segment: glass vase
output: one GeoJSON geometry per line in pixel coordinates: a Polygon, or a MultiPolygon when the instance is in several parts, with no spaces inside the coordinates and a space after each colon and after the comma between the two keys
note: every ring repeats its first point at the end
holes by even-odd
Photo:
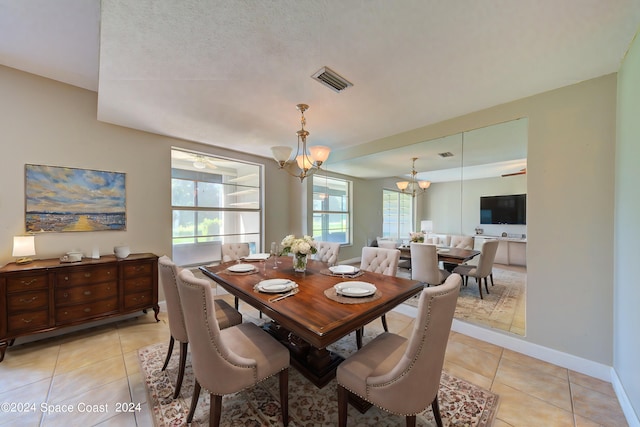
{"type": "Polygon", "coordinates": [[[307,261],[307,254],[304,254],[298,253],[294,255],[293,265],[295,273],[296,272],[304,272],[306,271],[307,261]]]}

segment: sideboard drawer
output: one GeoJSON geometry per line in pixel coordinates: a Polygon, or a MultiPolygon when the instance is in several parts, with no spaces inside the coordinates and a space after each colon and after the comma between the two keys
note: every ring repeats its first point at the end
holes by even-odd
{"type": "Polygon", "coordinates": [[[56,307],[68,304],[85,303],[94,301],[110,297],[117,297],[118,289],[117,282],[107,282],[94,285],[79,286],[66,288],[58,288],[55,292],[55,303],[56,307]]]}
{"type": "Polygon", "coordinates": [[[55,315],[57,324],[65,324],[71,322],[104,315],[118,310],[117,297],[112,298],[91,303],[62,307],[56,309],[55,315]]]}
{"type": "Polygon", "coordinates": [[[14,313],[19,311],[44,309],[48,308],[48,303],[49,299],[47,289],[38,291],[9,294],[7,300],[7,308],[9,313],[14,313]]]}
{"type": "Polygon", "coordinates": [[[132,309],[138,307],[147,307],[151,304],[152,300],[152,293],[150,290],[145,292],[141,292],[125,295],[124,301],[124,305],[125,309],[132,309]]]}
{"type": "Polygon", "coordinates": [[[117,268],[114,266],[106,266],[80,269],[82,268],[57,273],[57,282],[59,286],[69,286],[84,285],[117,280],[118,277],[117,272],[117,268]]]}
{"type": "Polygon", "coordinates": [[[140,262],[138,263],[127,263],[123,268],[124,277],[126,278],[138,276],[151,275],[154,264],[149,262],[140,262]]]}
{"type": "Polygon", "coordinates": [[[43,310],[33,311],[10,315],[8,318],[8,332],[11,333],[28,331],[41,329],[48,326],[48,310],[43,310]]]}
{"type": "Polygon", "coordinates": [[[7,277],[7,292],[9,293],[27,291],[38,289],[48,289],[48,277],[46,273],[44,274],[12,275],[7,277]]]}
{"type": "Polygon", "coordinates": [[[141,276],[135,278],[125,279],[124,284],[124,289],[125,293],[131,293],[145,291],[153,289],[153,281],[151,276],[141,276]]]}

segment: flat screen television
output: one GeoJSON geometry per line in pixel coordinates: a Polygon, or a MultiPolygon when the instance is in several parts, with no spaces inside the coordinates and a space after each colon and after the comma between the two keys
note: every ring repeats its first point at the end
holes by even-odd
{"type": "Polygon", "coordinates": [[[480,224],[526,224],[526,194],[517,194],[515,195],[485,196],[480,197],[480,224]]]}

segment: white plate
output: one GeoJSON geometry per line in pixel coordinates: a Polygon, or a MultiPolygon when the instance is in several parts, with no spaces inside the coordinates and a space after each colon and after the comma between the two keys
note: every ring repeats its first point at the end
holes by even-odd
{"type": "Polygon", "coordinates": [[[372,284],[367,282],[355,281],[351,281],[347,282],[342,282],[335,285],[334,286],[337,294],[346,296],[351,297],[363,297],[372,295],[376,292],[377,288],[372,284]]]}
{"type": "Polygon", "coordinates": [[[269,253],[258,253],[254,254],[251,254],[243,258],[246,261],[262,261],[267,259],[271,256],[270,255],[269,253]]]}
{"type": "Polygon", "coordinates": [[[250,264],[235,264],[233,265],[228,267],[227,269],[232,272],[247,272],[255,270],[254,266],[250,264]]]}
{"type": "Polygon", "coordinates": [[[346,265],[336,265],[338,266],[333,266],[329,267],[329,269],[332,273],[337,274],[353,274],[358,272],[360,270],[356,268],[357,267],[346,265]]]}
{"type": "Polygon", "coordinates": [[[267,293],[279,293],[288,291],[297,287],[297,284],[287,279],[267,279],[263,280],[256,285],[256,287],[259,291],[267,293]]]}
{"type": "Polygon", "coordinates": [[[438,251],[436,252],[445,253],[450,251],[450,249],[448,248],[440,248],[436,250],[438,251]]]}

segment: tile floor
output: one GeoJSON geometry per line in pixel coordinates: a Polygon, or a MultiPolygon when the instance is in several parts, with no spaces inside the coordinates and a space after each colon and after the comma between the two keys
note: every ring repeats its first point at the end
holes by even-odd
{"type": "MultiPolygon", "coordinates": [[[[168,342],[169,334],[166,313],[161,313],[157,324],[150,313],[139,317],[39,341],[10,347],[0,367],[0,403],[26,404],[26,411],[22,413],[0,412],[0,426],[149,426],[153,426],[144,385],[139,370],[136,350],[156,342],[168,342]],[[139,404],[132,412],[116,412],[116,405],[123,402],[139,404]]],[[[619,427],[627,424],[610,384],[452,331],[449,341],[444,369],[454,375],[500,394],[500,404],[494,426],[614,426],[619,427]]],[[[412,326],[412,318],[392,311],[387,316],[390,329],[406,336],[412,326]]],[[[257,317],[257,311],[241,303],[241,309],[247,318],[257,317]]],[[[374,321],[370,328],[380,328],[379,321],[374,321]]]]}

